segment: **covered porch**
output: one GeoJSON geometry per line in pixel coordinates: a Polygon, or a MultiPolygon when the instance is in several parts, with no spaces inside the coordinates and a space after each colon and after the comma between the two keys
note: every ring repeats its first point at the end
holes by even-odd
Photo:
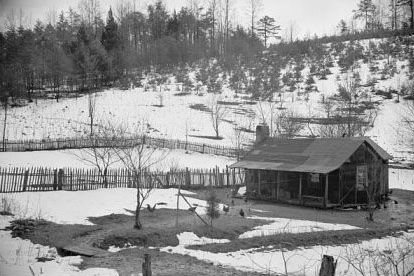
{"type": "Polygon", "coordinates": [[[246,181],[247,197],[265,200],[283,202],[295,204],[327,208],[334,207],[339,205],[339,183],[340,185],[339,171],[328,174],[270,170],[246,169],[246,181]]]}

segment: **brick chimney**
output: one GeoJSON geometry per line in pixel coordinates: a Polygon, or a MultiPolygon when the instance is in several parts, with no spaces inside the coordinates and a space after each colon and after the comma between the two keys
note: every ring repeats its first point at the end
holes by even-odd
{"type": "Polygon", "coordinates": [[[255,144],[257,144],[261,143],[266,140],[269,136],[270,135],[269,126],[267,125],[257,125],[256,130],[256,139],[255,144]]]}

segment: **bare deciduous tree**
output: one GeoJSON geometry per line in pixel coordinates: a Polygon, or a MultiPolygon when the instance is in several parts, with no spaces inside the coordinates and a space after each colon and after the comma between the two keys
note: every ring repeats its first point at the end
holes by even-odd
{"type": "Polygon", "coordinates": [[[83,148],[73,154],[84,163],[93,166],[97,168],[99,173],[102,178],[102,182],[106,188],[108,184],[107,173],[108,169],[115,163],[119,162],[119,158],[117,156],[114,151],[114,147],[116,147],[116,142],[117,137],[113,127],[109,125],[99,129],[99,131],[95,132],[94,135],[89,138],[92,146],[89,148],[83,148]]]}
{"type": "Polygon", "coordinates": [[[284,110],[279,113],[275,121],[275,130],[279,136],[284,137],[291,138],[299,134],[301,130],[302,130],[304,126],[294,118],[300,117],[296,114],[296,113],[290,110],[284,110]]]}
{"type": "MultiPolygon", "coordinates": [[[[414,102],[413,100],[409,100],[411,101],[406,102],[405,107],[404,107],[402,116],[403,120],[403,124],[404,124],[406,128],[405,128],[408,133],[409,137],[414,137],[414,102]]],[[[410,138],[412,139],[411,142],[413,145],[414,147],[414,138],[410,138]]]]}
{"type": "Polygon", "coordinates": [[[262,1],[260,0],[248,0],[248,10],[250,15],[251,25],[251,35],[254,36],[255,32],[255,22],[257,22],[257,18],[259,13],[262,6],[262,1]]]}
{"type": "MultiPolygon", "coordinates": [[[[148,124],[141,123],[135,131],[135,134],[140,134],[141,139],[139,141],[135,141],[133,145],[126,145],[119,147],[114,147],[115,153],[126,169],[131,172],[133,185],[136,189],[136,208],[134,229],[143,229],[140,213],[141,209],[145,201],[149,196],[154,187],[155,179],[149,170],[155,165],[159,163],[166,158],[168,154],[164,152],[159,153],[155,147],[152,147],[145,144],[146,135],[146,128],[148,124]]],[[[117,128],[117,137],[122,140],[129,137],[125,128],[117,128]]]]}
{"type": "Polygon", "coordinates": [[[94,134],[93,129],[94,125],[94,121],[96,113],[96,94],[94,93],[90,93],[88,97],[88,114],[90,121],[90,135],[93,136],[94,134]]]}
{"type": "Polygon", "coordinates": [[[248,130],[249,132],[252,127],[253,123],[253,118],[249,117],[240,117],[239,119],[235,119],[235,121],[239,123],[238,124],[234,124],[233,127],[233,133],[231,141],[237,152],[236,151],[237,156],[237,160],[239,160],[243,152],[243,147],[247,144],[249,139],[248,134],[248,130]]]}
{"type": "Polygon", "coordinates": [[[219,138],[219,131],[221,123],[222,123],[226,116],[228,112],[228,110],[226,106],[222,104],[220,104],[220,97],[218,97],[212,96],[209,103],[210,112],[210,116],[213,128],[215,132],[216,136],[216,138],[219,138]]]}
{"type": "Polygon", "coordinates": [[[8,95],[4,95],[1,100],[2,103],[4,107],[4,113],[3,126],[3,130],[2,141],[3,151],[6,151],[6,130],[7,124],[8,106],[8,95]]]}
{"type": "MultiPolygon", "coordinates": [[[[360,88],[360,83],[359,75],[351,72],[348,72],[342,80],[338,87],[339,99],[335,105],[335,114],[330,116],[327,121],[327,125],[322,126],[322,132],[329,137],[333,137],[348,136],[346,137],[362,136],[373,126],[377,116],[377,110],[374,106],[368,107],[364,105],[363,98],[365,97],[360,88]]],[[[326,108],[333,108],[330,106],[326,106],[326,108]]],[[[330,103],[326,105],[332,105],[330,103]]]]}

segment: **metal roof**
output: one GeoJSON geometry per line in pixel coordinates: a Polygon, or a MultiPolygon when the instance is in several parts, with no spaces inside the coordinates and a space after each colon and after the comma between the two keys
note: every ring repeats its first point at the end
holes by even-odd
{"type": "Polygon", "coordinates": [[[387,160],[393,158],[389,154],[370,139],[365,137],[358,138],[325,138],[303,139],[291,139],[269,138],[262,143],[256,146],[240,161],[229,166],[235,168],[242,168],[268,170],[305,172],[324,173],[328,173],[337,169],[342,166],[360,146],[364,143],[368,144],[382,159],[387,160]]]}

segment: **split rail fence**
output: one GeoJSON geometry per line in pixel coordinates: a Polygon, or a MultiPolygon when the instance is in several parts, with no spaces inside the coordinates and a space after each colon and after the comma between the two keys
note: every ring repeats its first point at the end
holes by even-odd
{"type": "Polygon", "coordinates": [[[236,169],[221,169],[199,170],[193,169],[177,170],[165,172],[152,172],[148,171],[144,172],[138,177],[134,177],[132,172],[122,168],[116,169],[108,169],[105,174],[101,173],[96,169],[81,169],[71,168],[55,169],[39,167],[35,168],[10,167],[6,168],[0,168],[0,193],[22,192],[29,191],[45,191],[64,190],[68,191],[91,190],[102,188],[135,188],[139,182],[142,188],[170,188],[174,187],[191,188],[216,187],[228,187],[244,185],[244,175],[243,171],[236,169]]]}
{"type": "Polygon", "coordinates": [[[186,150],[196,152],[231,157],[235,157],[242,156],[244,150],[235,148],[216,145],[210,145],[201,143],[191,142],[174,139],[161,138],[137,135],[132,137],[122,138],[105,139],[97,137],[92,138],[88,137],[84,137],[69,139],[63,139],[59,138],[55,139],[21,140],[12,141],[12,140],[5,141],[1,148],[1,151],[14,152],[53,150],[72,149],[76,149],[98,147],[116,147],[131,146],[141,144],[162,148],[186,150]]]}

